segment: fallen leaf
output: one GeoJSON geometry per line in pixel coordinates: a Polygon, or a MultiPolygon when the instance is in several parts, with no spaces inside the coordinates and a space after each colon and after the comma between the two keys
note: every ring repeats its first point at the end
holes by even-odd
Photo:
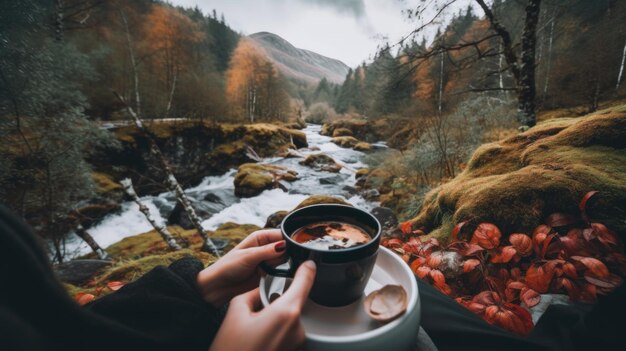
{"type": "Polygon", "coordinates": [[[501,232],[494,224],[488,223],[480,223],[476,229],[471,239],[470,243],[478,245],[486,249],[491,249],[495,248],[499,245],[501,236],[501,232]]]}
{"type": "Polygon", "coordinates": [[[480,261],[477,259],[467,259],[463,264],[463,270],[465,273],[469,272],[473,270],[479,265],[480,265],[480,261]]]}
{"type": "Polygon", "coordinates": [[[458,235],[460,232],[462,228],[466,223],[465,221],[463,222],[457,223],[453,229],[451,234],[453,242],[458,240],[458,235]]]}
{"type": "Polygon", "coordinates": [[[408,221],[401,223],[400,228],[403,234],[410,234],[412,230],[412,225],[411,221],[408,221]]]}
{"type": "Polygon", "coordinates": [[[397,318],[406,311],[408,303],[408,299],[406,291],[402,286],[394,285],[386,285],[382,288],[372,292],[367,296],[364,302],[365,311],[373,319],[383,323],[389,322],[397,318]]]}
{"type": "Polygon", "coordinates": [[[546,224],[551,227],[555,228],[567,226],[576,223],[576,218],[573,216],[569,214],[563,213],[553,213],[546,218],[546,224]]]}
{"type": "Polygon", "coordinates": [[[517,252],[513,246],[503,246],[505,247],[500,247],[496,249],[495,254],[491,257],[490,261],[493,263],[508,263],[514,257],[517,252]]]}
{"type": "Polygon", "coordinates": [[[106,284],[109,289],[113,291],[116,291],[123,287],[125,284],[125,283],[118,281],[111,281],[106,284]]]}
{"type": "Polygon", "coordinates": [[[579,204],[579,209],[581,213],[581,217],[586,223],[590,222],[589,218],[587,214],[587,210],[586,209],[588,201],[596,194],[599,192],[597,191],[590,191],[584,195],[579,204]]]}
{"type": "Polygon", "coordinates": [[[75,299],[78,303],[81,306],[86,304],[94,300],[95,298],[96,297],[92,294],[86,293],[79,293],[75,295],[75,299]]]}
{"type": "Polygon", "coordinates": [[[532,243],[532,239],[528,235],[521,233],[514,233],[509,236],[509,241],[518,253],[523,256],[527,256],[531,254],[533,250],[532,243]]]}

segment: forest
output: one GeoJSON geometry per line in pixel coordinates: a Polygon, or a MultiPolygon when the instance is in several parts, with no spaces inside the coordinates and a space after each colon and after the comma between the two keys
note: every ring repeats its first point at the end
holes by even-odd
{"type": "Polygon", "coordinates": [[[476,0],[448,13],[454,1],[432,1],[405,8],[402,15],[415,26],[399,41],[383,41],[372,57],[349,69],[342,83],[323,78],[313,83],[292,77],[252,39],[232,26],[218,8],[208,11],[157,0],[26,0],[0,2],[0,203],[25,219],[42,240],[55,267],[88,258],[104,262],[86,279],[66,281],[66,289],[82,304],[109,294],[160,264],[167,264],[186,255],[194,255],[209,265],[259,227],[275,227],[291,209],[319,202],[345,203],[368,209],[385,208],[391,219],[382,244],[398,253],[416,274],[493,324],[522,335],[530,333],[528,313],[512,308],[515,316],[503,321],[485,315],[485,286],[498,293],[497,299],[527,307],[537,305],[540,293],[562,293],[576,301],[591,302],[619,286],[626,275],[626,260],[622,243],[626,229],[626,121],[626,2],[614,0],[476,0]],[[461,272],[451,273],[443,268],[452,253],[461,272]]]}

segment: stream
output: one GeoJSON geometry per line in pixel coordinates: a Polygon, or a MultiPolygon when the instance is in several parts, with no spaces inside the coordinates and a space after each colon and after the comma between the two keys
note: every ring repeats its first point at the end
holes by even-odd
{"type": "MultiPolygon", "coordinates": [[[[226,222],[234,222],[240,224],[253,224],[263,228],[268,216],[277,211],[293,209],[302,201],[311,195],[330,195],[340,197],[357,207],[369,210],[379,204],[368,201],[350,191],[350,187],[354,187],[356,181],[354,172],[350,170],[368,166],[362,162],[365,153],[340,147],[331,142],[331,137],[320,135],[321,125],[308,125],[303,131],[307,137],[309,148],[303,148],[297,151],[305,155],[324,152],[345,166],[338,174],[315,170],[299,164],[300,158],[287,158],[275,157],[263,159],[263,163],[276,164],[298,172],[298,180],[284,184],[288,186],[287,192],[280,189],[266,190],[257,196],[249,198],[239,198],[234,195],[234,177],[237,169],[232,169],[222,175],[205,177],[199,185],[185,190],[197,212],[201,215],[203,228],[213,231],[226,222]]],[[[121,210],[104,218],[100,223],[87,230],[101,246],[105,248],[127,237],[154,230],[134,202],[123,202],[121,206],[121,210]]],[[[176,205],[176,199],[172,193],[167,192],[154,196],[145,196],[141,198],[158,221],[165,222],[176,205]]],[[[67,259],[90,253],[91,249],[73,233],[66,242],[67,259]]],[[[386,147],[383,143],[373,144],[379,147],[386,147]]]]}

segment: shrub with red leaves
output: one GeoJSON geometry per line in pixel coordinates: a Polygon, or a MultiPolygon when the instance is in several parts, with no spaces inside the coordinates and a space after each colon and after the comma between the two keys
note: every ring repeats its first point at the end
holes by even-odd
{"type": "Polygon", "coordinates": [[[409,220],[400,225],[404,237],[383,240],[382,245],[399,252],[415,274],[492,324],[521,335],[527,335],[533,328],[532,319],[528,309],[541,302],[541,293],[567,294],[572,301],[593,303],[599,294],[607,294],[622,284],[626,271],[626,257],[623,245],[618,235],[601,223],[592,223],[586,212],[587,202],[598,192],[588,192],[579,203],[580,218],[567,214],[555,213],[547,217],[544,224],[540,225],[531,233],[514,233],[504,236],[498,227],[491,223],[479,223],[471,235],[460,235],[470,226],[463,222],[456,225],[451,234],[451,243],[442,246],[436,238],[422,239],[424,232],[420,229],[414,231],[409,220]]]}

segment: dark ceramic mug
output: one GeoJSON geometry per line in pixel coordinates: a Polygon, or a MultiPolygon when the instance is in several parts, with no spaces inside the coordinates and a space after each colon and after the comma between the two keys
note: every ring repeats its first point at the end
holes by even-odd
{"type": "Polygon", "coordinates": [[[381,225],[375,217],[366,211],[351,206],[332,204],[319,204],[305,207],[294,211],[287,215],[282,222],[281,227],[282,236],[286,243],[286,254],[289,260],[289,268],[285,269],[271,267],[265,263],[261,263],[261,268],[270,275],[289,278],[293,277],[299,265],[308,260],[312,260],[316,263],[317,271],[314,283],[309,296],[316,303],[326,306],[342,306],[352,303],[361,297],[375,264],[381,235],[381,225]],[[368,233],[372,239],[365,244],[344,249],[328,250],[321,250],[309,247],[293,240],[291,236],[299,229],[307,225],[330,221],[337,221],[347,223],[358,227],[368,233]]]}

